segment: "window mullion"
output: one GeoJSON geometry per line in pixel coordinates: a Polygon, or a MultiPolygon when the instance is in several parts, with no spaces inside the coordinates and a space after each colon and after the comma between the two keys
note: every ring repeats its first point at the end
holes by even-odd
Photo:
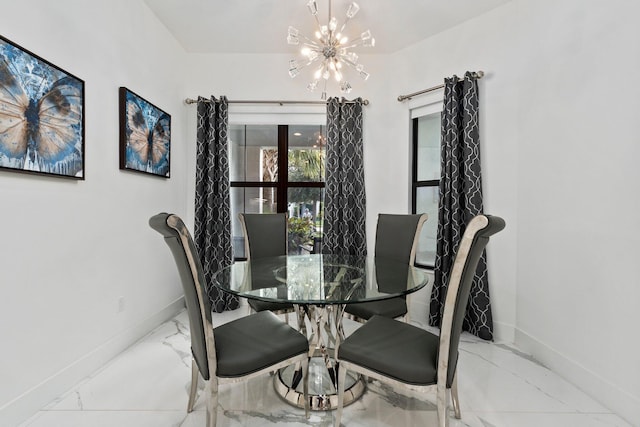
{"type": "Polygon", "coordinates": [[[277,212],[282,213],[287,212],[287,194],[288,172],[288,125],[278,125],[278,172],[277,195],[277,212]]]}

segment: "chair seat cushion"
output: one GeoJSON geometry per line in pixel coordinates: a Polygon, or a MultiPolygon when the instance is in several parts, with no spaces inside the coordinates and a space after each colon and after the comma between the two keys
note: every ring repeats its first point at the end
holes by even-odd
{"type": "Polygon", "coordinates": [[[429,385],[437,383],[437,359],[439,343],[439,337],[418,327],[399,321],[380,316],[373,316],[370,320],[345,339],[339,347],[338,354],[338,359],[353,363],[391,378],[407,383],[417,385],[429,385]]]}
{"type": "Polygon", "coordinates": [[[291,303],[285,303],[271,302],[249,299],[248,302],[249,306],[256,312],[267,311],[267,310],[271,311],[282,312],[293,311],[294,307],[291,303]]]}
{"type": "Polygon", "coordinates": [[[389,318],[395,318],[403,316],[407,313],[406,299],[403,297],[394,298],[385,300],[348,304],[345,309],[346,313],[353,315],[366,320],[370,319],[372,316],[377,315],[383,316],[389,318]]]}
{"type": "Polygon", "coordinates": [[[270,311],[263,311],[233,321],[222,325],[214,329],[217,363],[217,377],[233,377],[244,376],[308,351],[309,347],[307,338],[284,322],[270,311]]]}

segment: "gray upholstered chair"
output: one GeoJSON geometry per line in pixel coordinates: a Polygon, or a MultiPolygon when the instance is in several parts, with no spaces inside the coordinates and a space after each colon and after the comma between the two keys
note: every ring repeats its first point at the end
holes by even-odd
{"type": "Polygon", "coordinates": [[[457,387],[457,374],[458,346],[471,287],[479,259],[491,236],[506,227],[504,220],[496,216],[478,215],[470,221],[459,245],[449,279],[439,336],[410,324],[380,316],[374,316],[341,343],[337,351],[339,364],[338,387],[338,406],[334,425],[339,427],[342,414],[346,373],[351,370],[396,386],[407,386],[415,391],[432,387],[436,387],[438,426],[448,427],[448,399],[450,393],[456,418],[461,418],[457,387]]]}
{"type": "Polygon", "coordinates": [[[273,313],[266,311],[241,318],[213,328],[212,321],[211,305],[205,289],[204,273],[191,236],[182,220],[176,215],[161,213],[150,218],[149,225],[161,234],[171,251],[176,262],[184,291],[190,327],[192,358],[192,377],[187,411],[191,412],[195,402],[198,382],[200,375],[207,383],[207,427],[215,427],[216,423],[219,384],[240,381],[247,378],[267,373],[294,363],[301,363],[303,373],[305,414],[308,418],[309,408],[307,395],[308,387],[308,342],[306,337],[286,324],[273,313]]]}
{"type": "MultiPolygon", "coordinates": [[[[286,214],[282,213],[272,214],[258,214],[240,213],[238,216],[243,229],[245,246],[245,255],[247,260],[287,255],[287,219],[286,214]]],[[[268,310],[278,314],[285,314],[285,318],[288,323],[288,313],[294,312],[294,306],[290,303],[269,302],[249,299],[248,304],[253,313],[268,310]]]]}
{"type": "MultiPolygon", "coordinates": [[[[387,214],[379,214],[376,232],[375,253],[376,258],[384,258],[413,265],[419,236],[424,223],[427,219],[427,214],[403,214],[399,215],[387,214]]],[[[403,318],[408,321],[407,297],[397,297],[391,299],[369,302],[348,304],[345,309],[346,317],[364,323],[374,315],[378,315],[390,318],[403,318]]]]}

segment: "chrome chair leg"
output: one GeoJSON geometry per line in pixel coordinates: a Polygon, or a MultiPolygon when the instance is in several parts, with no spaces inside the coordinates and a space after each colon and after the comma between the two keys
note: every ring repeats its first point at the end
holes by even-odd
{"type": "Polygon", "coordinates": [[[199,376],[199,370],[196,363],[195,359],[192,358],[192,370],[190,390],[187,411],[188,413],[192,412],[195,403],[198,384],[199,376]]]}
{"type": "Polygon", "coordinates": [[[208,395],[206,413],[207,423],[207,427],[216,427],[217,419],[218,393],[218,380],[216,377],[212,377],[209,381],[208,388],[208,395]]]}
{"type": "Polygon", "coordinates": [[[303,397],[305,400],[304,404],[305,412],[305,418],[308,419],[310,418],[310,401],[308,393],[308,388],[309,366],[309,358],[305,358],[301,363],[301,367],[303,374],[303,397]]]}
{"type": "Polygon", "coordinates": [[[334,348],[334,360],[337,361],[338,359],[338,349],[341,342],[345,340],[345,335],[343,323],[344,311],[346,305],[340,305],[335,308],[334,319],[334,323],[336,331],[335,337],[334,348]]]}
{"type": "Polygon", "coordinates": [[[437,407],[438,427],[448,427],[449,423],[447,414],[448,410],[448,396],[447,389],[445,384],[437,384],[437,391],[436,395],[437,399],[437,407]]]}
{"type": "Polygon", "coordinates": [[[458,394],[457,377],[457,370],[452,381],[450,392],[451,390],[452,405],[454,410],[454,414],[456,419],[461,419],[461,414],[458,394]]]}
{"type": "Polygon", "coordinates": [[[338,404],[336,412],[335,417],[334,427],[340,427],[344,403],[344,393],[346,378],[347,369],[342,365],[338,371],[338,382],[337,386],[338,390],[338,404]]]}

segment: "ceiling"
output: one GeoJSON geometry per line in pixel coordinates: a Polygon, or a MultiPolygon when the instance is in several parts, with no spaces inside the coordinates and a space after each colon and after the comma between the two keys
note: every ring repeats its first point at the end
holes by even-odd
{"type": "MultiPolygon", "coordinates": [[[[288,45],[286,41],[287,30],[290,25],[299,29],[302,34],[311,37],[315,29],[315,20],[310,14],[306,6],[307,0],[144,0],[147,4],[188,53],[291,53],[297,50],[295,46],[288,45]]],[[[511,0],[358,0],[360,10],[343,32],[352,38],[369,28],[376,40],[375,49],[368,52],[380,54],[392,53],[506,3],[511,0]]],[[[342,23],[350,0],[333,0],[332,13],[342,23]]],[[[328,0],[317,0],[321,24],[326,24],[329,5],[328,0]]]]}

